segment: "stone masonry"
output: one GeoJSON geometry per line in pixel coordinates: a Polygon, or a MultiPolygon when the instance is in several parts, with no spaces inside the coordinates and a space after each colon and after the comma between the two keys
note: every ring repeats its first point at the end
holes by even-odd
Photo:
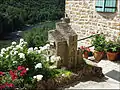
{"type": "MultiPolygon", "coordinates": [[[[96,11],[95,8],[95,4],[96,0],[66,0],[65,12],[70,19],[71,25],[71,26],[75,31],[78,35],[78,39],[81,39],[86,37],[89,36],[94,35],[92,34],[102,33],[106,34],[108,40],[109,39],[115,40],[119,35],[120,37],[120,0],[117,0],[117,11],[114,13],[103,13],[105,12],[101,13],[96,11]]],[[[89,40],[85,41],[88,42],[91,40],[89,40]]],[[[86,44],[87,45],[89,43],[86,43],[86,44]]]]}
{"type": "Polygon", "coordinates": [[[77,66],[75,65],[82,63],[79,61],[82,61],[82,57],[81,53],[77,50],[77,34],[75,32],[68,23],[64,22],[60,22],[56,23],[56,30],[50,30],[48,33],[48,41],[54,43],[55,43],[55,47],[53,48],[57,51],[55,51],[55,55],[62,57],[60,58],[62,59],[58,62],[57,66],[59,67],[64,66],[69,68],[73,68],[77,66]]]}

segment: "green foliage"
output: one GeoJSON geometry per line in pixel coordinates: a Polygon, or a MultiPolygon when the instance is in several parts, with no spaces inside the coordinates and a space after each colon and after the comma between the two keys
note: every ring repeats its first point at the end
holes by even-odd
{"type": "Polygon", "coordinates": [[[65,2],[65,0],[0,0],[0,33],[4,33],[13,31],[22,27],[27,24],[35,24],[35,23],[43,21],[58,20],[62,17],[64,16],[65,2]]]}
{"type": "Polygon", "coordinates": [[[105,45],[106,39],[105,41],[105,36],[102,34],[98,35],[95,35],[92,40],[92,45],[94,46],[96,51],[104,51],[105,45]]]}
{"type": "Polygon", "coordinates": [[[111,41],[107,41],[109,42],[106,42],[105,51],[110,52],[120,52],[120,44],[116,42],[111,41]]]}
{"type": "Polygon", "coordinates": [[[25,32],[23,36],[26,42],[27,40],[28,43],[28,47],[37,47],[45,45],[48,38],[48,30],[56,28],[55,27],[55,22],[44,22],[46,23],[42,23],[40,26],[40,27],[33,28],[31,31],[25,32]]]}

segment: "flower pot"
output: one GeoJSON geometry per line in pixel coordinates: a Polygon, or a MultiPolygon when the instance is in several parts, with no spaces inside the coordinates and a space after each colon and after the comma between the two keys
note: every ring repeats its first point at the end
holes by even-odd
{"type": "Polygon", "coordinates": [[[112,61],[115,60],[116,60],[118,53],[119,52],[107,52],[107,59],[112,61]]]}
{"type": "Polygon", "coordinates": [[[94,51],[94,55],[95,61],[99,61],[103,58],[104,54],[104,52],[94,51]]]}
{"type": "Polygon", "coordinates": [[[120,60],[120,51],[117,56],[117,60],[120,60]]]}
{"type": "Polygon", "coordinates": [[[83,54],[83,58],[89,59],[88,58],[88,52],[84,52],[83,54]]]}

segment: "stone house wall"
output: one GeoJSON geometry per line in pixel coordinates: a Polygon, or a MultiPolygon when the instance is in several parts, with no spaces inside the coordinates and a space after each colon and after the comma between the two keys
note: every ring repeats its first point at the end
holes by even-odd
{"type": "MultiPolygon", "coordinates": [[[[101,13],[96,11],[95,8],[95,4],[96,0],[66,0],[65,12],[70,19],[71,24],[73,29],[75,30],[78,35],[78,39],[84,38],[93,34],[99,33],[103,32],[102,33],[106,34],[108,40],[109,39],[116,39],[120,34],[120,26],[117,24],[120,24],[120,0],[117,1],[117,11],[114,13],[107,13],[103,12],[101,13]]],[[[89,40],[87,40],[87,45],[90,44],[89,40]]]]}

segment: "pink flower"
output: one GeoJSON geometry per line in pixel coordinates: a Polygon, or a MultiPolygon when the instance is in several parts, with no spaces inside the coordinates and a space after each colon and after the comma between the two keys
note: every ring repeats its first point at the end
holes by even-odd
{"type": "Polygon", "coordinates": [[[0,71],[0,76],[3,76],[4,74],[5,73],[0,71]]]}
{"type": "Polygon", "coordinates": [[[7,86],[4,85],[0,85],[0,90],[2,90],[7,86]]]}
{"type": "Polygon", "coordinates": [[[24,76],[26,74],[27,70],[25,68],[24,70],[20,72],[20,76],[24,76]]]}
{"type": "Polygon", "coordinates": [[[10,83],[9,84],[7,83],[4,85],[7,87],[14,87],[14,84],[10,83]]]}
{"type": "Polygon", "coordinates": [[[16,69],[15,71],[10,70],[9,73],[10,74],[13,81],[18,78],[16,74],[17,73],[16,69]]]}
{"type": "Polygon", "coordinates": [[[24,70],[26,68],[22,66],[18,66],[17,70],[18,68],[19,72],[20,70],[24,70]]]}

